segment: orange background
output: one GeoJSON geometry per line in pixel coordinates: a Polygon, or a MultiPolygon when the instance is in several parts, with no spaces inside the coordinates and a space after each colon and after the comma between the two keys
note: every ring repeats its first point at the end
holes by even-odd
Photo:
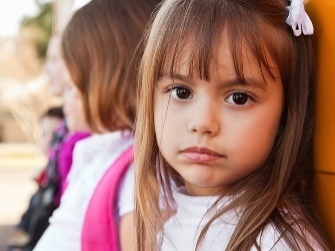
{"type": "Polygon", "coordinates": [[[315,193],[316,205],[328,234],[335,245],[335,0],[309,0],[306,5],[306,10],[312,20],[314,27],[314,31],[317,41],[317,82],[316,105],[316,119],[315,142],[315,150],[314,154],[315,160],[315,193]]]}

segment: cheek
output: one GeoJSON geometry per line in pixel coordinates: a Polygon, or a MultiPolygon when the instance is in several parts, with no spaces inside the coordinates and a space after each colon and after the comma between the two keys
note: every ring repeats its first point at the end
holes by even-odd
{"type": "Polygon", "coordinates": [[[176,117],[178,113],[173,112],[171,101],[169,104],[169,99],[168,95],[159,95],[159,94],[155,96],[154,103],[154,123],[156,138],[157,143],[159,148],[165,159],[170,159],[174,148],[176,143],[176,138],[178,138],[176,128],[177,119],[176,117]]]}
{"type": "Polygon", "coordinates": [[[159,142],[159,140],[157,139],[161,138],[162,128],[162,106],[160,100],[157,99],[159,99],[156,94],[154,100],[154,126],[156,137],[157,142],[159,142]]]}
{"type": "Polygon", "coordinates": [[[164,135],[167,131],[168,121],[167,122],[168,116],[167,117],[168,109],[168,99],[157,91],[155,92],[154,101],[154,124],[157,141],[159,144],[162,139],[164,135]]]}
{"type": "Polygon", "coordinates": [[[253,116],[251,120],[246,120],[238,126],[230,128],[233,133],[228,136],[233,147],[231,149],[236,161],[237,161],[243,166],[249,166],[255,168],[263,164],[266,160],[273,147],[274,142],[277,134],[280,118],[280,113],[269,116],[260,113],[253,116]]]}
{"type": "Polygon", "coordinates": [[[47,131],[44,133],[44,137],[42,137],[40,142],[42,147],[43,151],[47,152],[50,146],[53,135],[53,131],[47,131]]]}

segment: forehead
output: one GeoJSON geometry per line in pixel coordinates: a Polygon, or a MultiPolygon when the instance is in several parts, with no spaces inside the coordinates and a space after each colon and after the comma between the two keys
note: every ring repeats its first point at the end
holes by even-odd
{"type": "Polygon", "coordinates": [[[254,52],[250,45],[245,42],[245,38],[242,38],[240,46],[231,46],[229,39],[229,35],[226,29],[217,35],[217,41],[208,53],[208,55],[195,55],[194,51],[192,48],[191,39],[185,40],[182,47],[177,51],[171,51],[167,53],[168,57],[167,57],[160,75],[169,76],[179,75],[179,74],[193,78],[198,78],[210,81],[215,79],[218,80],[224,80],[228,78],[239,78],[243,81],[244,78],[254,78],[266,82],[270,77],[274,80],[281,77],[280,75],[278,67],[272,58],[267,47],[265,45],[262,47],[264,60],[266,64],[265,66],[254,52]],[[204,59],[208,57],[207,61],[204,59]]]}

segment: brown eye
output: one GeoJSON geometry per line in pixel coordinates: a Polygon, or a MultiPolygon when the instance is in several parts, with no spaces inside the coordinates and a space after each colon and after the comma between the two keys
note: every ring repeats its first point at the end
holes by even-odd
{"type": "Polygon", "coordinates": [[[239,106],[244,106],[248,105],[253,102],[253,100],[248,93],[244,92],[236,92],[231,94],[226,98],[226,102],[232,105],[239,106]]]}
{"type": "Polygon", "coordinates": [[[186,88],[182,87],[174,87],[172,91],[172,95],[179,99],[188,99],[192,97],[192,95],[191,91],[186,88]]]}
{"type": "Polygon", "coordinates": [[[249,98],[249,96],[245,93],[234,93],[232,96],[233,102],[238,105],[242,105],[246,104],[249,98]]]}

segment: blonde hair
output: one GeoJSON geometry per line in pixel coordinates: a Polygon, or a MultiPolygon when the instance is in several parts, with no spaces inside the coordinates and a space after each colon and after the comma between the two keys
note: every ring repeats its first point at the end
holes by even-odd
{"type": "Polygon", "coordinates": [[[74,83],[79,90],[82,96],[85,117],[90,128],[94,132],[112,131],[125,128],[133,129],[136,110],[136,89],[137,85],[135,64],[132,60],[132,56],[142,36],[151,13],[159,2],[158,0],[139,0],[135,1],[127,0],[94,0],[78,10],[71,19],[64,32],[62,40],[63,56],[68,69],[74,83]]]}
{"type": "Polygon", "coordinates": [[[204,228],[197,242],[198,250],[211,223],[226,211],[241,205],[244,209],[226,250],[250,250],[253,245],[260,250],[257,238],[268,224],[273,224],[292,250],[313,250],[313,245],[307,240],[314,240],[324,250],[331,250],[310,203],[310,183],[314,108],[314,63],[311,36],[293,37],[291,28],[285,23],[288,14],[286,8],[289,2],[282,0],[263,0],[259,1],[241,0],[219,0],[207,1],[185,0],[167,0],[161,6],[144,41],[146,46],[140,68],[141,79],[138,95],[139,102],[136,126],[135,163],[137,167],[136,180],[136,214],[137,250],[145,250],[144,240],[149,239],[154,250],[158,250],[157,235],[163,228],[164,220],[161,216],[161,198],[168,212],[172,210],[168,202],[172,200],[171,179],[178,185],[183,183],[182,178],[169,166],[161,155],[156,141],[153,112],[155,84],[167,69],[173,77],[186,45],[190,52],[189,75],[209,80],[209,63],[215,59],[220,42],[220,36],[224,29],[227,35],[236,73],[241,82],[244,82],[242,55],[243,46],[247,46],[260,68],[265,70],[273,77],[268,57],[272,59],[278,67],[283,84],[285,103],[280,126],[274,146],[265,164],[251,175],[229,186],[228,194],[241,194],[227,207],[221,208],[204,228]]]}

